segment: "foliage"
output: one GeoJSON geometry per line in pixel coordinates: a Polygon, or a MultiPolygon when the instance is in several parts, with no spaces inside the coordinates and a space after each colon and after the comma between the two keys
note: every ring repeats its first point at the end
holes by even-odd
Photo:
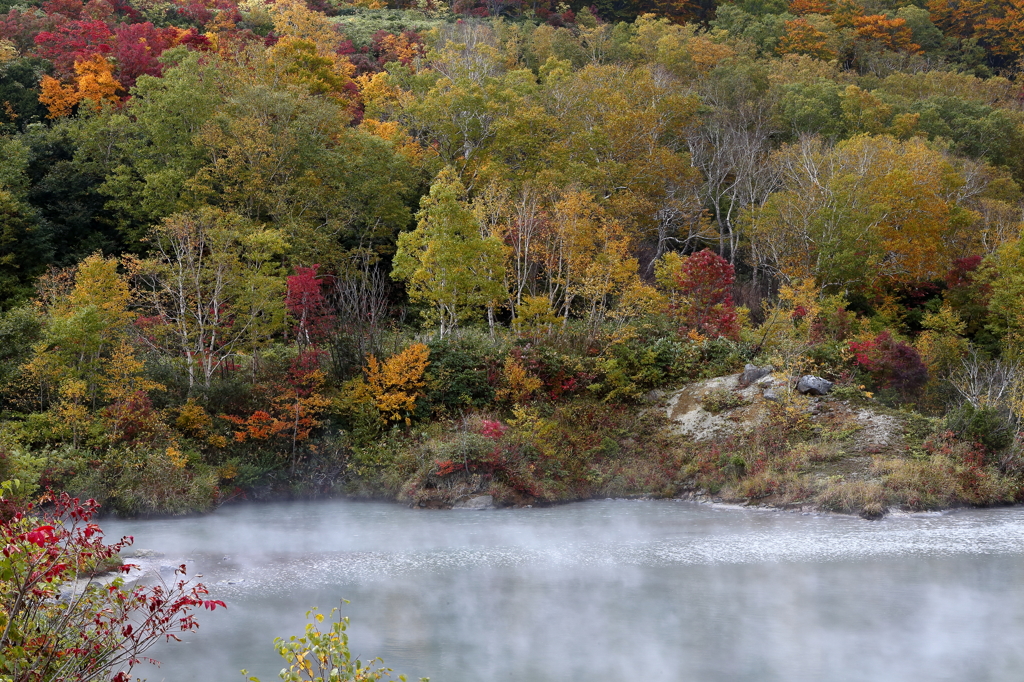
{"type": "Polygon", "coordinates": [[[223,415],[223,418],[241,428],[233,433],[235,443],[243,443],[248,440],[267,441],[274,439],[279,442],[288,443],[293,469],[295,465],[298,444],[308,439],[313,430],[322,424],[317,417],[329,407],[331,401],[321,393],[325,378],[324,373],[318,367],[319,354],[314,351],[306,351],[299,354],[292,363],[283,381],[267,386],[271,393],[268,408],[257,410],[245,418],[233,415],[223,415]]]}
{"type": "MultiPolygon", "coordinates": [[[[93,575],[133,541],[130,536],[106,545],[101,529],[92,521],[98,506],[92,499],[83,503],[64,494],[45,499],[53,507],[44,511],[31,505],[23,507],[6,496],[3,500],[5,515],[0,527],[5,550],[0,566],[3,610],[0,646],[2,673],[11,680],[129,680],[133,666],[140,662],[146,649],[163,639],[177,639],[176,633],[193,631],[198,624],[193,613],[194,609],[224,607],[223,601],[207,599],[204,585],[184,580],[184,565],[177,569],[174,584],[126,588],[122,577],[102,586],[89,577],[84,585],[76,582],[80,574],[93,575]]],[[[16,485],[5,482],[5,492],[9,494],[16,485]]],[[[132,566],[117,563],[122,572],[128,572],[132,566]]]]}
{"type": "MultiPolygon", "coordinates": [[[[391,670],[383,666],[383,660],[376,658],[364,663],[358,659],[354,660],[348,646],[348,634],[349,618],[340,616],[337,609],[333,609],[328,616],[330,627],[325,631],[320,628],[326,616],[313,609],[305,614],[311,622],[306,625],[304,636],[292,636],[287,639],[275,638],[275,649],[289,666],[280,672],[280,679],[286,682],[333,682],[346,680],[360,682],[373,682],[391,678],[391,670]]],[[[260,682],[257,677],[249,677],[250,682],[260,682]]],[[[403,674],[396,679],[407,680],[403,674]]],[[[248,675],[244,669],[241,674],[248,675]]]]}
{"type": "Polygon", "coordinates": [[[452,169],[447,169],[439,175],[427,196],[422,199],[416,230],[399,235],[392,276],[408,283],[410,300],[427,302],[434,310],[429,316],[439,323],[439,338],[443,338],[476,309],[501,299],[502,260],[500,243],[492,238],[483,238],[471,211],[459,203],[465,189],[452,169]]]}
{"type": "Polygon", "coordinates": [[[1017,434],[1016,425],[1011,415],[995,406],[985,405],[976,407],[968,401],[946,414],[946,423],[950,431],[960,439],[969,442],[980,443],[989,453],[1000,453],[1013,444],[1017,434]]]}
{"type": "Polygon", "coordinates": [[[169,218],[154,230],[155,256],[145,263],[140,274],[146,315],[139,320],[144,340],[156,351],[183,361],[190,389],[197,385],[209,388],[214,374],[225,369],[237,354],[252,350],[253,346],[278,331],[283,322],[282,286],[274,259],[287,247],[280,231],[257,228],[236,215],[212,209],[205,209],[196,213],[178,214],[169,218]]]}
{"type": "Polygon", "coordinates": [[[868,373],[876,387],[884,389],[892,389],[905,396],[924,385],[928,378],[927,369],[916,349],[909,345],[894,339],[888,331],[883,331],[872,339],[861,342],[851,342],[850,347],[856,365],[868,373]]]}
{"type": "Polygon", "coordinates": [[[423,344],[414,344],[380,364],[372,353],[368,358],[368,364],[366,370],[366,381],[377,409],[386,420],[395,421],[403,418],[409,424],[409,415],[414,411],[417,398],[422,395],[422,389],[425,385],[424,374],[429,365],[430,348],[423,344]]]}
{"type": "Polygon", "coordinates": [[[671,301],[671,314],[679,320],[681,334],[691,331],[714,338],[721,337],[738,341],[739,330],[737,316],[730,290],[735,278],[733,266],[720,256],[706,249],[698,253],[681,257],[668,257],[661,263],[659,278],[663,286],[669,290],[671,301]]]}
{"type": "Polygon", "coordinates": [[[86,61],[76,62],[74,66],[76,77],[74,86],[63,85],[58,81],[48,76],[44,76],[41,82],[40,102],[49,108],[48,118],[58,118],[70,115],[74,107],[84,100],[90,100],[98,110],[104,103],[109,104],[117,102],[122,86],[113,76],[113,65],[100,54],[96,54],[86,61]]]}
{"type": "Polygon", "coordinates": [[[701,398],[701,403],[704,409],[715,414],[744,405],[746,402],[742,397],[732,392],[725,389],[717,389],[710,391],[701,398]]]}
{"type": "MultiPolygon", "coordinates": [[[[554,416],[595,400],[610,411],[689,381],[770,362],[783,373],[827,375],[864,406],[872,401],[861,380],[885,400],[953,419],[963,439],[982,437],[967,409],[997,409],[1013,432],[1024,412],[1017,365],[1024,343],[1020,217],[1024,199],[1024,124],[1013,61],[1020,52],[1019,10],[1008,2],[889,5],[811,0],[555,3],[470,0],[397,9],[293,0],[117,4],[57,0],[8,8],[0,20],[0,436],[11,470],[99,495],[122,511],[203,509],[234,493],[345,490],[394,496],[424,463],[409,463],[447,418],[510,424],[496,461],[516,475],[493,483],[501,499],[678,488],[680,457],[707,489],[854,508],[856,498],[873,508],[904,498],[871,483],[857,494],[806,488],[791,447],[808,447],[800,431],[728,457],[703,452],[640,458],[627,475],[604,469],[607,452],[634,452],[617,434],[552,463],[546,433],[569,439],[554,416]],[[438,331],[429,342],[408,325],[418,316],[438,331]]],[[[896,465],[892,480],[954,476],[938,454],[922,471],[896,465]]],[[[1017,436],[999,455],[1000,476],[1020,476],[1017,436]]]]}
{"type": "Polygon", "coordinates": [[[466,335],[461,338],[433,341],[429,344],[431,365],[427,374],[426,396],[422,406],[440,414],[458,414],[470,409],[484,407],[493,401],[495,392],[494,381],[499,367],[492,344],[477,336],[466,335]]]}
{"type": "Polygon", "coordinates": [[[287,292],[284,305],[295,321],[295,335],[300,342],[309,345],[324,338],[327,334],[334,321],[334,317],[328,307],[324,290],[326,282],[317,276],[318,265],[307,268],[296,266],[295,273],[287,278],[287,292]]]}
{"type": "Polygon", "coordinates": [[[496,401],[505,401],[515,404],[521,404],[529,401],[535,392],[543,386],[543,381],[529,372],[515,355],[510,353],[505,359],[502,369],[502,375],[501,379],[502,387],[495,392],[496,401]]]}

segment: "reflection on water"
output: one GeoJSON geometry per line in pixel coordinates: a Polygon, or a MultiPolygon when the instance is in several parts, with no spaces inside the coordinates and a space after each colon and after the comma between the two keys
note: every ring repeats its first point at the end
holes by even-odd
{"type": "Polygon", "coordinates": [[[347,598],[352,650],[365,658],[380,655],[394,670],[440,682],[660,680],[754,682],[955,680],[980,682],[1024,679],[1024,508],[896,516],[879,521],[726,508],[675,501],[597,501],[552,508],[491,511],[418,511],[387,504],[336,501],[231,507],[197,519],[104,522],[108,536],[135,534],[137,547],[163,551],[167,565],[189,560],[190,573],[201,573],[214,597],[228,601],[228,611],[201,615],[201,629],[183,642],[155,650],[164,666],[138,670],[152,681],[242,681],[241,667],[270,682],[282,666],[272,649],[272,638],[302,632],[305,610],[317,604],[325,611],[347,598]]]}

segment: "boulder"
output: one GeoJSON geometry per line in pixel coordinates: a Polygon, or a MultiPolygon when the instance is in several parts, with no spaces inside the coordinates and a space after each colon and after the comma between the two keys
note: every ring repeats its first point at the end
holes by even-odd
{"type": "Polygon", "coordinates": [[[763,391],[763,398],[769,401],[776,402],[780,401],[780,397],[774,389],[768,388],[763,391]]]}
{"type": "Polygon", "coordinates": [[[762,378],[770,374],[774,371],[774,367],[770,365],[762,367],[758,367],[752,364],[746,364],[740,379],[741,385],[748,386],[762,378]]]}
{"type": "Polygon", "coordinates": [[[796,389],[800,393],[806,395],[826,395],[832,388],[834,384],[831,382],[822,378],[809,375],[805,375],[799,379],[796,389]]]}
{"type": "Polygon", "coordinates": [[[650,404],[654,404],[663,402],[666,398],[666,392],[662,390],[654,389],[647,393],[644,398],[645,401],[650,404]]]}
{"type": "Polygon", "coordinates": [[[492,495],[476,495],[478,496],[469,497],[458,501],[453,505],[453,509],[476,510],[485,510],[494,508],[493,499],[492,495]]]}

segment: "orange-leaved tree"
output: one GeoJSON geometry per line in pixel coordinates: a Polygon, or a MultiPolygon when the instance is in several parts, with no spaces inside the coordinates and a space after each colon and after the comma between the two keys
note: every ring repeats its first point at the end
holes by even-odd
{"type": "Polygon", "coordinates": [[[853,25],[856,30],[858,38],[877,42],[893,51],[917,54],[921,52],[920,46],[913,42],[913,34],[911,29],[904,18],[889,18],[884,15],[867,15],[853,18],[853,25]]]}
{"type": "Polygon", "coordinates": [[[85,100],[91,101],[98,110],[105,103],[117,103],[123,90],[122,86],[113,76],[113,65],[102,55],[94,54],[88,60],[76,62],[74,68],[76,75],[74,84],[66,84],[45,74],[40,82],[41,90],[38,100],[48,108],[48,118],[61,118],[71,114],[75,106],[85,100]]]}
{"type": "Polygon", "coordinates": [[[429,363],[429,348],[421,343],[415,343],[381,363],[371,354],[368,358],[366,372],[366,381],[375,404],[384,420],[397,421],[404,417],[406,424],[410,422],[410,415],[414,409],[416,400],[422,393],[422,389],[425,385],[424,375],[429,363]]]}
{"type": "Polygon", "coordinates": [[[776,50],[780,55],[791,54],[803,54],[826,60],[834,59],[837,55],[836,51],[828,45],[829,35],[815,26],[810,20],[801,17],[785,22],[785,28],[786,32],[777,45],[776,50]]]}
{"type": "Polygon", "coordinates": [[[275,437],[285,440],[289,444],[291,469],[294,474],[298,458],[298,444],[308,439],[314,429],[322,425],[318,417],[331,403],[322,393],[326,378],[320,367],[322,351],[308,350],[299,353],[291,365],[284,380],[272,386],[270,399],[266,409],[253,411],[247,418],[223,414],[223,418],[241,428],[234,432],[234,441],[241,443],[251,439],[267,441],[275,437]]]}

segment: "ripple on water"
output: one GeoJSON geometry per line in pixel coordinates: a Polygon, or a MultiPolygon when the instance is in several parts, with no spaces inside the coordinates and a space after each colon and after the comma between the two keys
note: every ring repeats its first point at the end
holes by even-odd
{"type": "Polygon", "coordinates": [[[240,566],[208,583],[223,595],[293,591],[297,584],[312,587],[381,581],[416,572],[444,572],[484,568],[526,567],[539,569],[599,566],[651,566],[846,561],[881,557],[1010,554],[1024,552],[1024,510],[1006,510],[1011,513],[904,515],[877,524],[832,517],[818,518],[819,523],[787,529],[778,525],[768,529],[667,539],[656,537],[610,542],[560,542],[557,546],[537,547],[532,544],[473,547],[448,547],[421,551],[321,552],[292,556],[283,555],[256,565],[240,566]]]}

